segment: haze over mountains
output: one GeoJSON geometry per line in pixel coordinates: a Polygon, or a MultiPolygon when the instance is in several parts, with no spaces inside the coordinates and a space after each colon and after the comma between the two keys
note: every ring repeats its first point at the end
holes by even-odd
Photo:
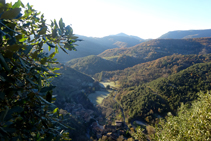
{"type": "MultiPolygon", "coordinates": [[[[144,42],[149,40],[146,40],[139,38],[141,37],[129,35],[122,33],[118,33],[120,34],[106,36],[101,38],[89,37],[84,36],[80,35],[76,35],[84,41],[80,42],[76,42],[78,46],[76,46],[77,50],[76,52],[74,51],[68,52],[69,56],[60,49],[59,50],[60,54],[56,54],[56,59],[57,57],[58,61],[64,63],[72,59],[77,58],[84,57],[90,55],[97,55],[103,52],[108,49],[120,48],[119,51],[121,50],[125,50],[125,48],[132,47],[136,45],[144,42]]],[[[192,38],[211,37],[211,29],[206,29],[208,30],[196,30],[176,31],[171,31],[159,37],[158,39],[177,39],[192,38]]],[[[44,48],[45,52],[46,50],[47,52],[48,48],[46,45],[44,48]]]]}
{"type": "MultiPolygon", "coordinates": [[[[84,56],[93,55],[97,55],[108,49],[117,48],[125,48],[133,46],[140,43],[144,41],[144,40],[136,36],[131,36],[121,33],[121,34],[106,36],[102,38],[87,37],[85,36],[79,35],[75,35],[84,41],[78,42],[77,43],[77,51],[68,51],[69,56],[60,49],[59,50],[59,54],[56,54],[56,58],[57,58],[59,62],[63,62],[63,63],[75,58],[86,57],[84,56]]],[[[47,52],[48,47],[46,46],[44,48],[47,52]]]]}

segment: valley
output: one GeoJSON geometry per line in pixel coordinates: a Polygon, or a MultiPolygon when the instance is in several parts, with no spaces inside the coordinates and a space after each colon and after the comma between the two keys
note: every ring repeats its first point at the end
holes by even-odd
{"type": "Polygon", "coordinates": [[[0,141],[42,141],[71,141],[194,141],[211,140],[211,32],[210,25],[209,16],[211,1],[202,2],[156,1],[151,2],[145,1],[98,1],[51,1],[50,6],[48,1],[30,1],[33,5],[21,3],[25,0],[16,0],[16,2],[9,0],[0,0],[0,7],[0,46],[0,141]],[[46,15],[39,11],[44,10],[46,15]],[[34,7],[40,8],[35,11],[34,7]]]}
{"type": "MultiPolygon", "coordinates": [[[[197,93],[201,91],[211,90],[210,74],[211,66],[210,67],[211,57],[211,38],[192,38],[188,39],[157,39],[146,41],[131,47],[124,47],[105,50],[98,54],[70,60],[63,64],[59,64],[61,77],[56,78],[54,84],[58,87],[56,91],[59,95],[55,104],[60,105],[61,108],[71,113],[74,118],[84,124],[89,133],[83,129],[85,139],[88,133],[92,140],[105,139],[117,138],[132,139],[140,126],[144,132],[138,133],[149,138],[149,133],[154,130],[154,126],[159,123],[160,119],[165,118],[170,111],[172,115],[176,116],[181,103],[190,104],[198,98],[197,93]],[[75,107],[67,108],[64,103],[75,105],[75,107]],[[88,110],[90,113],[83,113],[88,110]],[[83,114],[87,115],[86,118],[83,114]]],[[[76,139],[77,137],[72,138],[76,139]]]]}

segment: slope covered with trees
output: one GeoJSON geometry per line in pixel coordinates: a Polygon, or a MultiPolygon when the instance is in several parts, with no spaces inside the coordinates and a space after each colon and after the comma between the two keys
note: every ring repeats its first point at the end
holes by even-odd
{"type": "MultiPolygon", "coordinates": [[[[124,85],[124,87],[118,91],[115,98],[120,104],[123,109],[127,119],[130,121],[133,121],[133,119],[137,119],[144,120],[150,123],[155,123],[157,118],[161,116],[165,116],[167,112],[171,112],[175,115],[177,113],[177,109],[180,105],[181,102],[188,103],[196,99],[197,97],[196,93],[200,91],[206,91],[211,89],[211,83],[210,78],[211,74],[210,69],[211,65],[209,59],[207,60],[201,56],[193,55],[187,55],[185,56],[181,55],[175,56],[167,57],[169,61],[169,58],[173,58],[178,59],[177,61],[173,60],[171,61],[175,63],[175,65],[171,67],[170,62],[168,75],[164,77],[163,76],[166,72],[163,73],[162,68],[160,72],[156,72],[160,69],[155,67],[145,67],[140,72],[140,74],[145,73],[150,73],[149,78],[146,77],[142,79],[138,79],[134,85],[130,85],[130,83],[126,83],[129,85],[124,85]],[[196,64],[192,65],[193,58],[196,64]],[[178,58],[182,58],[179,62],[178,58]],[[206,63],[200,63],[202,62],[208,62],[206,63]],[[146,68],[148,70],[143,71],[146,68]],[[183,59],[185,60],[182,62],[183,59]]],[[[110,107],[113,107],[111,102],[107,109],[104,103],[109,103],[110,100],[113,99],[113,95],[110,98],[104,99],[103,104],[105,114],[110,111],[110,107]]],[[[155,61],[152,61],[151,65],[155,65],[155,61]]],[[[132,72],[136,72],[132,68],[132,72]]],[[[128,71],[124,73],[129,74],[128,71]]],[[[121,75],[121,73],[115,76],[121,75]]],[[[163,60],[165,59],[163,58],[160,59],[163,60]]],[[[158,63],[160,60],[157,60],[158,63]]],[[[127,80],[127,77],[124,79],[127,80]]]]}
{"type": "Polygon", "coordinates": [[[89,56],[81,58],[73,59],[69,61],[64,65],[66,65],[74,69],[87,74],[92,75],[98,72],[105,71],[105,70],[110,71],[108,70],[113,70],[117,69],[117,67],[114,62],[107,60],[103,59],[100,57],[94,55],[90,55],[92,56],[89,56]]]}
{"type": "Polygon", "coordinates": [[[98,55],[101,57],[105,57],[118,56],[123,54],[126,55],[144,59],[145,61],[149,61],[162,57],[174,54],[174,53],[183,54],[203,54],[210,53],[211,51],[210,46],[211,48],[211,38],[195,38],[193,39],[156,39],[147,41],[139,44],[135,46],[129,48],[119,49],[111,49],[107,50],[100,54],[98,55]]]}
{"type": "Polygon", "coordinates": [[[159,39],[177,39],[192,38],[198,38],[207,37],[211,37],[211,29],[207,29],[203,30],[187,30],[171,31],[166,33],[159,37],[159,39]]]}
{"type": "Polygon", "coordinates": [[[176,73],[196,63],[210,62],[211,60],[211,54],[203,55],[178,55],[174,54],[174,55],[162,57],[153,61],[148,62],[139,64],[132,67],[127,68],[123,70],[109,71],[104,71],[102,74],[100,73],[95,74],[94,77],[95,79],[99,80],[99,76],[105,79],[109,79],[112,81],[118,81],[122,88],[123,87],[136,86],[143,83],[149,82],[156,79],[160,77],[167,77],[172,74],[176,73]]]}

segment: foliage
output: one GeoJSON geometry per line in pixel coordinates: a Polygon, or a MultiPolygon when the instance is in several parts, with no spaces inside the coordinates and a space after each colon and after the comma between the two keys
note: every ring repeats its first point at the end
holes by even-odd
{"type": "MultiPolygon", "coordinates": [[[[158,118],[166,115],[170,110],[174,115],[177,113],[177,109],[181,102],[185,103],[189,103],[198,97],[197,96],[196,93],[200,91],[211,90],[210,79],[211,75],[210,68],[211,70],[211,65],[208,61],[208,63],[198,63],[179,72],[168,76],[169,77],[160,77],[154,80],[147,83],[143,83],[138,86],[131,86],[122,89],[117,92],[116,98],[121,104],[125,114],[126,118],[128,118],[129,122],[134,118],[138,118],[147,122],[152,123],[156,123],[158,118]]],[[[108,99],[106,99],[102,102],[104,103],[108,102],[108,99]]],[[[106,106],[108,111],[110,109],[106,106]]],[[[150,72],[150,69],[147,71],[150,72]]]]}
{"type": "Polygon", "coordinates": [[[192,101],[197,98],[196,93],[200,91],[211,90],[210,80],[211,74],[210,68],[211,70],[211,63],[199,63],[181,71],[178,73],[172,75],[167,78],[160,78],[138,87],[137,87],[126,95],[122,97],[121,102],[124,109],[130,113],[130,117],[141,116],[144,120],[148,116],[153,119],[155,119],[157,115],[162,115],[168,111],[170,111],[174,114],[176,114],[177,109],[181,102],[186,103],[192,101]],[[149,112],[152,110],[154,112],[149,112]]]}
{"type": "Polygon", "coordinates": [[[189,140],[210,140],[211,136],[210,127],[211,129],[211,121],[210,123],[211,117],[211,107],[210,109],[211,97],[210,92],[204,93],[200,92],[199,94],[198,92],[199,98],[193,102],[191,108],[189,109],[187,105],[182,104],[180,108],[179,109],[178,116],[168,116],[165,120],[161,120],[161,121],[157,127],[155,137],[153,137],[153,140],[164,140],[168,141],[189,140]]]}
{"type": "Polygon", "coordinates": [[[0,136],[1,140],[42,140],[40,139],[49,140],[62,138],[67,139],[69,138],[62,128],[68,128],[60,123],[61,118],[58,112],[58,108],[54,109],[55,107],[52,103],[52,89],[56,87],[50,83],[50,79],[58,74],[52,72],[56,69],[50,67],[55,61],[54,56],[58,50],[58,46],[66,53],[66,49],[71,50],[75,50],[73,43],[79,40],[73,34],[72,28],[68,25],[66,27],[61,18],[58,25],[56,20],[52,21],[50,26],[46,24],[43,14],[39,13],[28,4],[25,7],[20,0],[18,0],[15,4],[9,3],[5,3],[5,1],[1,1],[0,6],[0,14],[1,12],[0,23],[1,28],[0,33],[0,42],[1,46],[0,51],[0,123],[0,136]],[[55,47],[55,52],[50,54],[43,52],[43,44],[47,44],[50,49],[55,47]],[[53,111],[49,110],[53,108],[53,111]]]}

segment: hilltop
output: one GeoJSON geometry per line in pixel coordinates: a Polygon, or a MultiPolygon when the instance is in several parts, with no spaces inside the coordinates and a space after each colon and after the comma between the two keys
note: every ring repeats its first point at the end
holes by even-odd
{"type": "Polygon", "coordinates": [[[158,39],[177,39],[192,38],[198,38],[207,37],[211,37],[211,29],[207,29],[203,30],[186,30],[170,31],[168,32],[159,37],[158,39]]]}

